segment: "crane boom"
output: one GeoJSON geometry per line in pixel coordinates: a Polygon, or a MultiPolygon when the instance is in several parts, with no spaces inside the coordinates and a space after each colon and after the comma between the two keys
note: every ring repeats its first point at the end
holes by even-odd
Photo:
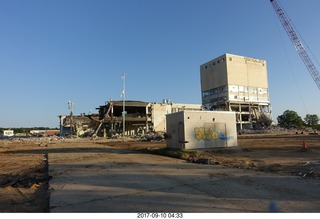
{"type": "Polygon", "coordinates": [[[316,84],[320,91],[320,76],[319,72],[315,66],[304,48],[304,47],[298,37],[290,21],[284,12],[281,8],[279,4],[276,0],[270,0],[271,3],[282,25],[297,51],[300,57],[304,63],[311,75],[316,84]]]}

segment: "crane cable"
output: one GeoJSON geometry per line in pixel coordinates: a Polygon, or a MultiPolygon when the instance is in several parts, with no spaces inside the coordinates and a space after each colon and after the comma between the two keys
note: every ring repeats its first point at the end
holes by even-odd
{"type": "Polygon", "coordinates": [[[320,63],[319,62],[310,48],[307,43],[304,39],[302,35],[300,34],[299,29],[295,26],[294,21],[293,23],[290,17],[289,17],[287,12],[285,10],[280,3],[279,1],[278,3],[288,19],[289,19],[290,23],[299,36],[299,40],[300,38],[303,44],[303,47],[306,47],[307,49],[310,53],[314,60],[318,65],[318,67],[320,67],[320,63]]]}
{"type": "MultiPolygon", "coordinates": [[[[292,65],[289,58],[287,50],[285,46],[284,40],[280,30],[278,19],[276,14],[272,13],[274,14],[277,25],[277,27],[281,40],[282,45],[284,50],[290,70],[291,74],[295,84],[296,88],[296,89],[298,93],[304,109],[306,113],[307,115],[308,113],[308,111],[306,106],[302,95],[299,87],[293,70],[292,65]]],[[[286,12],[284,11],[286,15],[289,19],[291,22],[291,20],[288,16],[286,12]]],[[[279,1],[278,3],[280,4],[279,1]]],[[[295,26],[294,28],[296,29],[295,26]]]]}

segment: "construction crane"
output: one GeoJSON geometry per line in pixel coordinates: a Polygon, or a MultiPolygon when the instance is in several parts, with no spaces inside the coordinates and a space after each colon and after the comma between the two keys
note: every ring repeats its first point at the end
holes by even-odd
{"type": "Polygon", "coordinates": [[[281,23],[290,39],[291,40],[299,55],[307,68],[316,84],[320,91],[320,76],[319,72],[315,66],[304,48],[304,47],[298,37],[293,27],[293,26],[287,16],[281,8],[280,4],[275,0],[270,0],[271,3],[276,13],[279,18],[281,23]]]}

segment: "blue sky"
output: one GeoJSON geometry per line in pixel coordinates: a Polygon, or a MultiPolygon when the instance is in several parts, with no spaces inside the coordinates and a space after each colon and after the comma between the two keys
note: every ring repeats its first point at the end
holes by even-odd
{"type": "MultiPolygon", "coordinates": [[[[1,94],[0,111],[0,127],[31,127],[36,126],[59,127],[58,115],[69,113],[67,101],[74,101],[74,114],[94,112],[109,99],[119,99],[122,88],[121,72],[125,69],[126,77],[126,99],[156,102],[160,102],[164,99],[169,99],[176,103],[188,103],[201,104],[200,77],[200,65],[223,54],[228,53],[267,60],[270,95],[274,119],[288,109],[293,110],[303,117],[307,114],[316,114],[320,116],[320,92],[291,43],[279,22],[269,0],[131,0],[0,0],[0,90],[1,94]]],[[[316,58],[320,60],[319,25],[320,15],[318,11],[320,4],[319,0],[278,0],[281,4],[301,34],[316,58]]]]}

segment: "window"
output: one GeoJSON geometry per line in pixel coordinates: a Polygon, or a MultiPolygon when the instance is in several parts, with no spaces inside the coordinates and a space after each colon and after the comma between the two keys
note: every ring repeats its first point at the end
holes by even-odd
{"type": "Polygon", "coordinates": [[[207,69],[207,65],[206,64],[205,69],[207,69]]]}
{"type": "Polygon", "coordinates": [[[208,89],[207,91],[203,91],[202,96],[202,97],[206,97],[210,95],[210,91],[208,89]]]}
{"type": "Polygon", "coordinates": [[[239,89],[239,87],[235,85],[231,87],[230,92],[237,93],[238,93],[239,89]]]}
{"type": "Polygon", "coordinates": [[[257,94],[258,92],[257,88],[255,87],[249,87],[248,89],[250,94],[257,94]]]}
{"type": "Polygon", "coordinates": [[[229,57],[229,61],[232,61],[232,57],[229,57]]]}

